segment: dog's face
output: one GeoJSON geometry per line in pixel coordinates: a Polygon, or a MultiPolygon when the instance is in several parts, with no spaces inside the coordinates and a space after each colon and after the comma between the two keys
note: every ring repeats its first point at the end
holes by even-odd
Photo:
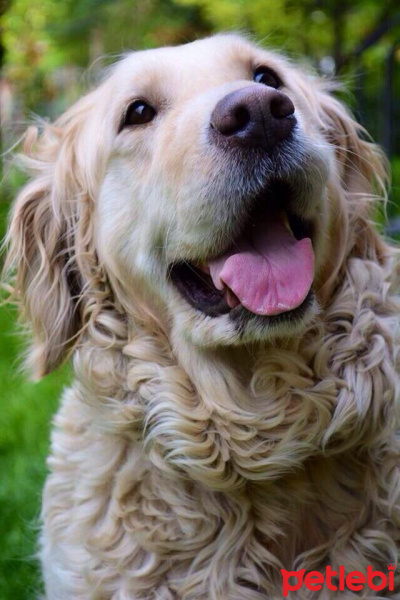
{"type": "Polygon", "coordinates": [[[65,357],[65,350],[91,324],[99,322],[101,331],[114,321],[101,316],[115,308],[136,315],[140,306],[173,325],[173,335],[183,335],[196,345],[233,345],[299,335],[330,296],[337,275],[351,252],[368,255],[367,243],[374,244],[369,223],[370,204],[363,199],[372,195],[375,176],[382,174],[382,164],[373,146],[358,137],[358,127],[341,104],[326,91],[325,85],[278,55],[262,50],[239,36],[221,35],[182,46],[134,53],[124,58],[97,89],[83,98],[53,125],[47,125],[42,135],[27,136],[26,149],[28,167],[35,176],[16,199],[9,235],[11,249],[7,266],[18,274],[15,288],[36,337],[31,358],[39,375],[49,371],[65,357]]]}
{"type": "Polygon", "coordinates": [[[112,98],[108,106],[114,129],[111,155],[97,202],[97,242],[102,261],[127,286],[140,286],[166,305],[175,322],[198,344],[234,344],[294,333],[317,310],[313,282],[322,264],[329,211],[326,191],[334,153],[321,132],[318,120],[304,94],[305,81],[298,71],[276,55],[263,51],[241,38],[227,34],[173,48],[166,48],[129,55],[117,68],[108,83],[112,98]]]}

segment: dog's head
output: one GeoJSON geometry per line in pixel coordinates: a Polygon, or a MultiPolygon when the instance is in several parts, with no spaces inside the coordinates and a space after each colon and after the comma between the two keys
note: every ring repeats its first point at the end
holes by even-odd
{"type": "Polygon", "coordinates": [[[359,137],[358,128],[341,104],[326,91],[326,84],[276,54],[263,50],[237,35],[220,35],[186,45],[129,54],[115,66],[101,85],[34,140],[28,140],[28,165],[37,175],[23,190],[16,202],[9,235],[11,245],[9,267],[16,267],[16,288],[36,336],[33,358],[38,373],[44,373],[56,366],[81,330],[97,320],[98,335],[110,325],[102,311],[105,303],[119,306],[120,311],[134,314],[136,305],[144,305],[196,345],[227,345],[270,340],[299,333],[324,306],[350,253],[380,253],[379,242],[368,222],[374,179],[382,176],[381,162],[374,147],[359,137]]]}

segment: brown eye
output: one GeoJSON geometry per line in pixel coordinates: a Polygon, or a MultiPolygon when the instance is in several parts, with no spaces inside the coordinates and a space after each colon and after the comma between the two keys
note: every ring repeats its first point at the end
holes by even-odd
{"type": "Polygon", "coordinates": [[[277,89],[282,85],[282,82],[275,72],[271,69],[264,66],[259,66],[254,72],[253,78],[255,82],[277,89]]]}
{"type": "Polygon", "coordinates": [[[124,117],[120,130],[128,126],[140,125],[148,123],[152,121],[156,114],[156,112],[152,106],[141,100],[137,100],[132,103],[129,106],[124,117]]]}

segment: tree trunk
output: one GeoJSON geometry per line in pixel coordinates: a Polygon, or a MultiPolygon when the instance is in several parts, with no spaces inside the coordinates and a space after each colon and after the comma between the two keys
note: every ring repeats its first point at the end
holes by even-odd
{"type": "Polygon", "coordinates": [[[3,121],[1,113],[2,109],[1,105],[3,88],[3,71],[5,59],[5,48],[3,34],[3,29],[1,21],[1,18],[6,12],[9,8],[11,4],[11,0],[0,0],[0,184],[3,177],[3,154],[2,131],[3,121]]]}
{"type": "Polygon", "coordinates": [[[339,71],[343,61],[343,51],[344,29],[347,5],[346,7],[346,0],[336,0],[333,5],[333,55],[335,62],[335,69],[336,73],[339,71]]]}

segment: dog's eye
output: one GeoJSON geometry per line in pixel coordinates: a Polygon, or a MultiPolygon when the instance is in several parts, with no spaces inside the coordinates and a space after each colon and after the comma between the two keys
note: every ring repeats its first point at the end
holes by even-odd
{"type": "Polygon", "coordinates": [[[156,112],[152,106],[141,100],[137,100],[132,103],[129,106],[124,117],[122,125],[120,128],[120,130],[125,127],[129,126],[146,124],[153,120],[156,114],[156,112]]]}
{"type": "Polygon", "coordinates": [[[263,84],[276,89],[282,85],[282,82],[278,76],[273,70],[265,66],[261,66],[254,70],[254,76],[253,78],[255,82],[263,84]]]}

